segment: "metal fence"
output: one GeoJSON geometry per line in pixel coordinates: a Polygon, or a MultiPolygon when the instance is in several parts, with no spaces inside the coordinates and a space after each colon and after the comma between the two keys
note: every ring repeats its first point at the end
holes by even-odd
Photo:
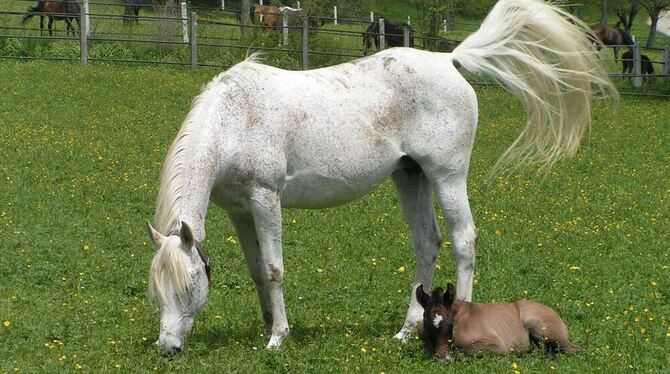
{"type": "MultiPolygon", "coordinates": [[[[228,68],[251,51],[262,51],[278,56],[278,64],[285,68],[300,69],[323,66],[346,61],[366,55],[368,51],[365,29],[372,24],[369,20],[337,17],[336,8],[332,17],[309,17],[291,10],[262,14],[254,25],[240,25],[241,12],[237,10],[187,8],[186,3],[167,3],[163,5],[143,5],[141,13],[151,13],[137,17],[124,9],[121,3],[84,1],[77,13],[49,13],[27,10],[37,0],[25,0],[25,10],[0,11],[0,48],[0,59],[26,59],[77,60],[84,64],[94,61],[181,65],[193,68],[202,67],[228,68]],[[37,28],[34,23],[21,22],[30,13],[35,18],[53,18],[54,30],[37,28]],[[49,50],[46,45],[60,40],[57,51],[49,50]],[[66,20],[79,26],[70,31],[65,28],[66,20]],[[262,15],[275,17],[275,23],[264,22],[262,15]]],[[[604,52],[602,60],[608,68],[612,77],[628,79],[634,88],[653,83],[656,77],[667,84],[670,71],[670,52],[668,48],[646,48],[639,46],[616,46],[623,51],[630,50],[627,55],[609,59],[604,52]]],[[[450,39],[417,35],[405,25],[401,34],[386,32],[384,20],[380,18],[377,31],[367,33],[377,44],[376,49],[400,45],[437,51],[450,51],[459,41],[450,39]]],[[[477,24],[444,23],[445,29],[475,31],[477,24]]],[[[253,18],[259,14],[249,14],[253,18]]]]}

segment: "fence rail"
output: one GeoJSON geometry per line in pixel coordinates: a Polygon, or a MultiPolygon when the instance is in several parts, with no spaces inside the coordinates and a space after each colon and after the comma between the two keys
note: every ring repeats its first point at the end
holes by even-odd
{"type": "MultiPolygon", "coordinates": [[[[352,29],[345,25],[370,25],[370,21],[357,19],[320,17],[315,19],[333,22],[332,27],[319,27],[318,23],[302,16],[289,22],[288,13],[279,12],[276,25],[242,25],[237,22],[207,17],[219,11],[231,18],[235,16],[236,11],[203,9],[204,16],[186,9],[185,3],[181,6],[158,8],[153,5],[143,7],[152,7],[154,15],[143,15],[130,21],[121,11],[124,5],[117,3],[90,1],[87,6],[81,6],[79,14],[8,11],[0,11],[0,17],[4,17],[6,22],[0,22],[0,58],[27,60],[43,59],[72,61],[79,59],[83,65],[91,61],[98,61],[191,66],[192,70],[199,67],[228,67],[240,59],[216,59],[225,51],[236,51],[240,54],[255,50],[292,56],[292,60],[299,65],[281,67],[306,69],[310,66],[320,66],[324,63],[340,62],[366,55],[368,47],[365,41],[366,34],[375,40],[378,49],[399,45],[397,40],[402,39],[401,45],[446,52],[450,51],[460,41],[439,37],[412,35],[406,25],[403,34],[384,32],[384,22],[379,22],[379,32],[369,33],[352,29]],[[57,56],[46,54],[35,56],[14,51],[7,53],[8,40],[48,43],[55,41],[78,43],[78,56],[57,56]],[[80,28],[73,31],[53,30],[53,36],[46,36],[44,30],[25,26],[19,20],[30,13],[33,17],[54,16],[76,20],[80,28]],[[119,42],[125,45],[144,45],[159,52],[143,58],[130,54],[99,53],[99,47],[105,45],[118,46],[119,42]],[[116,14],[105,13],[91,6],[104,6],[117,8],[116,14]],[[344,38],[359,40],[359,48],[354,48],[351,43],[338,42],[344,38]],[[309,43],[313,35],[318,35],[319,41],[330,40],[319,44],[309,43]],[[173,48],[172,54],[162,53],[168,48],[173,48]],[[132,26],[140,22],[151,27],[132,26]],[[246,33],[253,35],[247,40],[242,36],[246,33]],[[323,50],[317,49],[319,45],[328,46],[323,50]]],[[[608,67],[612,78],[629,78],[633,87],[640,87],[648,80],[659,78],[667,83],[670,72],[670,52],[668,48],[651,48],[623,45],[614,47],[631,50],[632,56],[610,59],[603,56],[602,60],[608,67]],[[619,62],[623,65],[623,71],[618,71],[619,62]]],[[[478,25],[453,21],[448,27],[462,31],[475,31],[478,25]]]]}

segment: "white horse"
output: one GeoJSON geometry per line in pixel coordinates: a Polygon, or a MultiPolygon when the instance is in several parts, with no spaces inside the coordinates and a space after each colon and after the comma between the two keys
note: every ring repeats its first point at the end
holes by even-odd
{"type": "MultiPolygon", "coordinates": [[[[161,331],[157,344],[172,353],[183,350],[185,332],[190,331],[196,313],[206,304],[209,267],[201,246],[205,238],[205,218],[210,200],[224,209],[233,223],[258,293],[263,317],[270,336],[267,348],[279,347],[290,331],[284,307],[281,208],[320,208],[336,206],[364,196],[390,176],[394,182],[413,237],[416,260],[415,286],[431,287],[435,262],[442,243],[432,198],[435,193],[448,227],[457,264],[457,298],[469,301],[472,295],[476,235],[466,190],[467,174],[478,118],[476,93],[456,68],[492,76],[520,99],[528,115],[526,128],[502,159],[517,163],[537,162],[548,166],[562,156],[574,154],[584,130],[590,124],[590,104],[594,93],[617,96],[587,36],[588,28],[562,10],[538,0],[499,0],[479,29],[451,53],[435,53],[404,48],[394,48],[341,65],[308,71],[287,71],[263,65],[250,58],[216,77],[196,99],[167,155],[162,172],[155,216],[156,228],[146,227],[156,252],[150,271],[149,286],[159,302],[161,331]]],[[[422,320],[422,310],[413,291],[405,322],[395,337],[405,342],[422,320]]]]}

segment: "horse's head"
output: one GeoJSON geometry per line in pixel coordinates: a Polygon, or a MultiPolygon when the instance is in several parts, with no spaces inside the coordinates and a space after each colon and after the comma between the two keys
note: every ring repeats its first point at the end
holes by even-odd
{"type": "Polygon", "coordinates": [[[455,299],[455,290],[453,285],[449,282],[446,292],[439,288],[434,289],[431,294],[426,294],[421,284],[416,290],[416,296],[419,303],[424,309],[422,339],[427,348],[437,355],[438,358],[445,363],[451,362],[450,347],[453,338],[454,316],[455,312],[452,306],[455,299]]]}
{"type": "Polygon", "coordinates": [[[182,222],[179,230],[164,236],[147,223],[147,232],[150,240],[156,251],[151,267],[150,276],[148,283],[150,292],[158,301],[160,309],[160,335],[156,344],[162,347],[169,353],[177,353],[183,349],[185,336],[191,329],[193,325],[195,314],[201,310],[206,303],[209,285],[210,270],[207,258],[200,246],[194,239],[191,229],[186,223],[182,222]]]}

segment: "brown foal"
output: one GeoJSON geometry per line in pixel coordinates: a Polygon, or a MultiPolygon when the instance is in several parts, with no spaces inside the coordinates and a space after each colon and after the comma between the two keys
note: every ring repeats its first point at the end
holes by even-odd
{"type": "Polygon", "coordinates": [[[421,337],[428,352],[435,355],[446,364],[451,361],[450,350],[455,349],[470,355],[481,355],[486,353],[503,354],[512,352],[521,353],[529,352],[532,347],[542,345],[548,355],[554,355],[559,352],[579,353],[582,349],[569,340],[567,327],[560,317],[553,309],[532,301],[523,300],[512,303],[477,304],[455,299],[455,290],[453,284],[448,284],[446,293],[439,287],[430,294],[425,293],[422,284],[416,289],[417,299],[424,309],[423,330],[421,337]]]}

